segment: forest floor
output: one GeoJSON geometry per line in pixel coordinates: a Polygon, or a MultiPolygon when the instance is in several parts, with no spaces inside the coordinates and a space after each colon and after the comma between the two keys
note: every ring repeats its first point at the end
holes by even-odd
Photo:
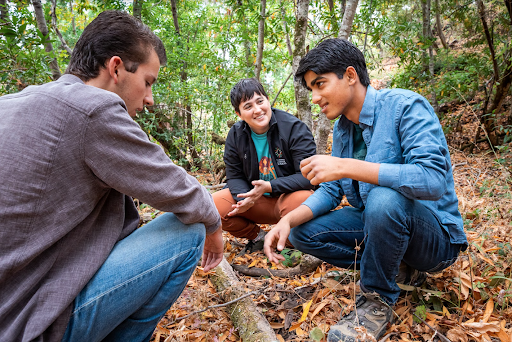
{"type": "MultiPolygon", "coordinates": [[[[470,245],[456,263],[441,273],[429,276],[422,288],[406,287],[394,309],[395,322],[388,326],[386,336],[393,341],[437,341],[443,335],[453,342],[480,341],[496,341],[507,342],[512,340],[512,277],[511,228],[512,216],[511,175],[506,168],[497,163],[493,154],[467,155],[452,148],[451,155],[456,189],[468,239],[470,245]]],[[[324,262],[316,271],[291,278],[238,276],[248,291],[260,290],[252,298],[274,329],[280,341],[313,341],[309,333],[317,326],[325,335],[331,325],[338,321],[342,309],[353,304],[357,287],[358,271],[340,269],[324,262]],[[304,314],[306,319],[300,322],[304,314]]],[[[162,320],[155,331],[153,341],[163,342],[180,341],[241,341],[225,307],[210,309],[182,320],[178,318],[211,306],[223,304],[206,274],[199,267],[190,280],[182,295],[162,320]]],[[[263,268],[271,266],[262,252],[236,257],[245,241],[225,235],[225,254],[230,263],[263,268]]],[[[208,174],[197,174],[198,179],[206,183],[213,177],[208,174]]]]}
{"type": "MultiPolygon", "coordinates": [[[[394,311],[394,323],[389,325],[385,337],[389,341],[449,341],[455,342],[482,341],[512,342],[512,255],[511,251],[512,203],[510,162],[511,154],[506,148],[496,152],[481,144],[470,155],[450,146],[455,187],[469,245],[456,263],[439,274],[431,274],[420,288],[405,285],[394,311]]],[[[324,262],[313,272],[290,278],[238,276],[248,292],[257,291],[251,298],[274,329],[279,341],[324,341],[329,327],[338,321],[343,309],[352,307],[357,291],[358,271],[338,268],[324,262]]],[[[193,313],[223,303],[208,276],[199,267],[190,280],[182,295],[161,321],[155,331],[152,341],[162,342],[201,341],[241,341],[225,307],[214,308],[198,313],[193,313]]],[[[446,138],[451,146],[463,146],[477,129],[472,111],[462,104],[441,120],[444,127],[452,127],[446,138]]],[[[284,268],[284,265],[271,265],[262,252],[238,256],[246,241],[224,234],[225,256],[229,263],[261,268],[284,268]]],[[[199,172],[194,174],[202,184],[211,185],[215,179],[212,174],[199,172]]],[[[297,254],[290,250],[286,261],[291,263],[297,254]]],[[[262,229],[272,229],[264,225],[262,229]]]]}

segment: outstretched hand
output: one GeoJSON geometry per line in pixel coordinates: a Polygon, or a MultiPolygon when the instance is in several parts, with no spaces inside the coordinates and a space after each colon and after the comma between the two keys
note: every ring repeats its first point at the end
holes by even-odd
{"type": "Polygon", "coordinates": [[[223,241],[222,233],[222,229],[220,226],[215,233],[206,236],[201,265],[204,269],[205,273],[216,267],[222,261],[224,248],[223,241]]]}
{"type": "Polygon", "coordinates": [[[278,263],[281,261],[285,260],[284,256],[278,253],[284,249],[287,239],[290,233],[291,227],[285,220],[281,220],[266,234],[265,239],[264,248],[264,252],[270,261],[274,263],[278,263]]]}
{"type": "Polygon", "coordinates": [[[271,192],[272,189],[269,181],[260,180],[256,180],[251,183],[255,187],[246,193],[239,194],[236,196],[244,199],[238,202],[232,206],[232,211],[227,214],[229,216],[234,216],[245,212],[251,208],[255,203],[264,193],[271,192]]]}

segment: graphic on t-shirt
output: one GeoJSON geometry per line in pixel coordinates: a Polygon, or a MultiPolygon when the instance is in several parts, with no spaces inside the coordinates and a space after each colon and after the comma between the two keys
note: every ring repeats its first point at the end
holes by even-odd
{"type": "Polygon", "coordinates": [[[271,159],[265,156],[260,159],[259,166],[260,179],[268,181],[272,180],[277,178],[276,175],[274,166],[271,159]]]}

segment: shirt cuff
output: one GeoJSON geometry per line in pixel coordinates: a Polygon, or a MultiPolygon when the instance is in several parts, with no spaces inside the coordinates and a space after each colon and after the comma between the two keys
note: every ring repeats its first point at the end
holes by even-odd
{"type": "Polygon", "coordinates": [[[327,202],[321,195],[320,190],[317,190],[302,203],[303,204],[309,207],[313,214],[314,219],[315,218],[331,210],[331,203],[328,199],[327,202]]]}
{"type": "Polygon", "coordinates": [[[381,164],[379,169],[378,182],[380,186],[388,187],[396,190],[399,188],[400,168],[401,165],[397,164],[381,164]]]}

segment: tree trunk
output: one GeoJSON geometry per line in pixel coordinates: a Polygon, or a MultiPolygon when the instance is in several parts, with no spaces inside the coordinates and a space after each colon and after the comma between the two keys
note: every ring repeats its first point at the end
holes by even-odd
{"type": "Polygon", "coordinates": [[[331,131],[331,121],[324,114],[320,114],[318,120],[315,134],[315,138],[317,147],[316,152],[318,154],[327,154],[328,138],[331,131]]]}
{"type": "Polygon", "coordinates": [[[144,0],[133,0],[133,16],[138,19],[142,21],[141,18],[142,7],[143,5],[144,0]]]}
{"type": "MultiPolygon", "coordinates": [[[[186,133],[188,144],[188,149],[191,155],[193,163],[198,163],[199,168],[203,164],[201,163],[197,152],[195,148],[194,139],[192,129],[192,116],[191,107],[189,103],[188,95],[187,94],[183,100],[185,102],[179,107],[185,109],[180,111],[184,112],[186,129],[186,133]]],[[[174,27],[175,25],[175,31],[178,36],[180,36],[180,31],[178,19],[177,5],[176,0],[171,0],[171,5],[174,27]]],[[[184,85],[188,79],[187,64],[185,60],[182,61],[181,81],[184,85]]]]}
{"type": "Polygon", "coordinates": [[[435,12],[436,21],[437,33],[440,39],[442,44],[445,49],[449,49],[446,39],[442,30],[442,25],[440,15],[440,11],[439,0],[435,0],[436,11],[435,12]]]}
{"type": "Polygon", "coordinates": [[[68,46],[59,29],[58,30],[56,11],[56,0],[51,0],[51,11],[52,25],[58,37],[61,42],[62,46],[68,53],[71,57],[72,51],[72,49],[68,46]]]}
{"type": "Polygon", "coordinates": [[[342,19],[345,13],[346,7],[346,0],[342,0],[340,6],[340,16],[342,19]]]}
{"type": "MultiPolygon", "coordinates": [[[[278,340],[273,329],[254,303],[250,298],[245,298],[227,306],[232,321],[241,339],[245,342],[272,342],[278,340]]],[[[215,272],[210,279],[223,300],[227,302],[234,300],[241,297],[246,294],[243,284],[239,281],[232,268],[224,257],[220,264],[215,268],[215,272]]]]}
{"type": "MultiPolygon", "coordinates": [[[[305,45],[307,29],[309,0],[297,0],[296,22],[295,29],[294,46],[292,67],[294,75],[298,67],[300,60],[305,54],[305,45]]],[[[313,124],[310,101],[310,95],[307,89],[299,82],[294,79],[294,83],[296,104],[299,119],[303,121],[313,133],[313,124]]]]}
{"type": "MultiPolygon", "coordinates": [[[[338,26],[338,22],[336,19],[334,3],[334,0],[327,0],[327,1],[329,8],[329,13],[331,28],[331,32],[338,32],[339,28],[338,26]]],[[[343,12],[344,10],[344,4],[342,4],[343,8],[343,12]]]]}
{"type": "Polygon", "coordinates": [[[289,34],[287,26],[286,17],[286,12],[285,7],[282,0],[280,0],[280,6],[282,18],[283,31],[285,32],[285,35],[288,52],[290,56],[293,56],[293,52],[292,48],[289,34]]]}
{"type": "Polygon", "coordinates": [[[422,0],[423,31],[423,40],[425,44],[424,55],[423,55],[425,59],[423,63],[429,73],[430,78],[429,82],[431,89],[431,99],[432,105],[436,113],[440,112],[439,111],[439,107],[437,101],[437,97],[434,88],[435,83],[434,76],[434,59],[432,41],[433,41],[433,37],[430,18],[431,18],[431,0],[422,0]]]}
{"type": "Polygon", "coordinates": [[[421,0],[422,16],[422,44],[423,42],[422,49],[422,58],[421,62],[423,67],[423,72],[428,72],[429,68],[428,63],[428,53],[427,44],[429,36],[430,18],[430,9],[428,5],[428,0],[421,0]]]}
{"type": "MultiPolygon", "coordinates": [[[[479,14],[483,27],[485,36],[489,47],[491,60],[493,65],[494,79],[491,86],[491,95],[492,93],[492,88],[496,82],[500,82],[500,86],[501,86],[498,62],[496,58],[493,41],[489,29],[485,13],[485,8],[482,0],[477,0],[477,6],[479,14]]],[[[489,139],[492,146],[498,146],[498,138],[495,132],[495,117],[491,110],[488,110],[489,97],[484,102],[482,110],[481,121],[487,133],[489,139]]],[[[503,96],[497,89],[494,99],[503,96]]]]}
{"type": "Polygon", "coordinates": [[[255,75],[256,79],[260,80],[260,75],[262,68],[262,60],[264,47],[265,27],[265,18],[266,4],[266,0],[261,0],[261,5],[260,18],[258,26],[258,39],[257,54],[255,71],[255,75]]]}
{"type": "Polygon", "coordinates": [[[347,0],[346,3],[345,11],[344,12],[342,21],[338,35],[338,38],[348,39],[350,35],[354,18],[359,0],[347,0]]]}
{"type": "Polygon", "coordinates": [[[0,21],[1,23],[5,23],[8,22],[8,12],[7,1],[5,0],[0,0],[0,21]]]}
{"type": "Polygon", "coordinates": [[[247,68],[247,72],[253,74],[255,70],[254,70],[253,66],[254,62],[254,59],[251,52],[251,42],[248,37],[247,21],[245,17],[245,10],[242,8],[243,6],[242,0],[237,0],[236,5],[238,7],[236,10],[239,15],[239,19],[241,26],[242,36],[245,37],[243,43],[245,55],[245,63],[247,68]]]}
{"type": "Polygon", "coordinates": [[[71,15],[71,22],[73,34],[76,35],[76,27],[75,16],[73,12],[73,0],[69,1],[69,8],[71,15]]]}
{"type": "MultiPolygon", "coordinates": [[[[34,7],[34,11],[38,28],[42,35],[49,39],[49,33],[41,2],[40,0],[31,0],[34,7]]],[[[52,76],[53,80],[57,80],[61,75],[57,61],[57,60],[54,56],[50,62],[50,68],[52,72],[52,76]]],[[[45,44],[45,50],[49,55],[53,55],[53,48],[51,42],[47,41],[45,44]]]]}

